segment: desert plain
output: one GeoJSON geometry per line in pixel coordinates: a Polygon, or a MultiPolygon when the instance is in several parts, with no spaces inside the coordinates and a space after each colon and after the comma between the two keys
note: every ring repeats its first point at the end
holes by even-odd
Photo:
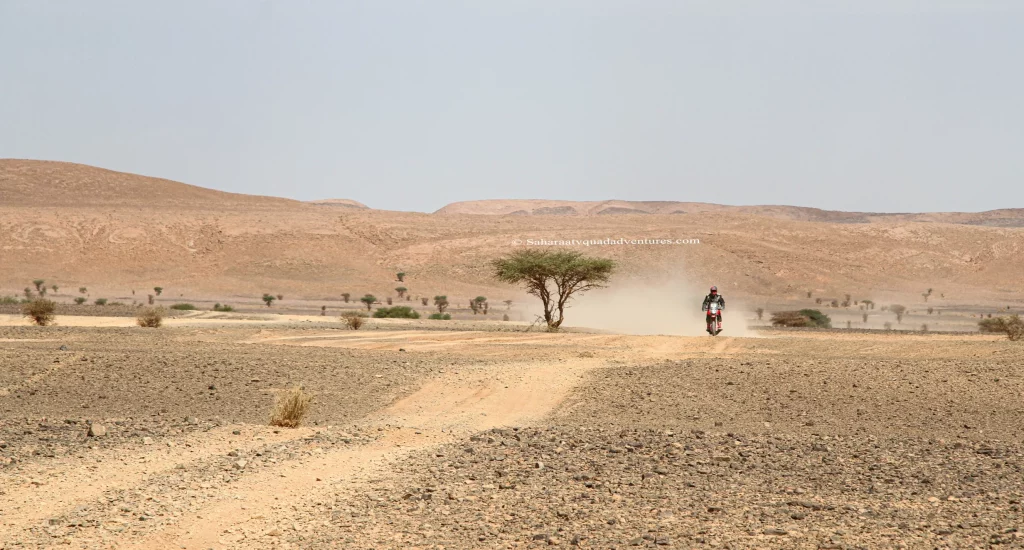
{"type": "Polygon", "coordinates": [[[224,194],[171,182],[60,163],[3,160],[0,182],[0,296],[17,296],[37,278],[58,285],[56,324],[33,327],[11,303],[0,309],[0,549],[18,548],[448,548],[1024,548],[1024,347],[1002,335],[977,332],[979,318],[1020,311],[1022,214],[1018,211],[974,214],[890,215],[835,213],[783,207],[641,204],[464,203],[430,214],[378,211],[345,201],[310,203],[224,194]],[[588,248],[586,253],[618,259],[620,272],[606,291],[578,298],[561,332],[540,330],[529,297],[488,277],[488,261],[529,236],[700,238],[700,245],[588,248]],[[339,314],[362,306],[339,298],[341,292],[387,298],[428,311],[419,298],[449,294],[454,320],[370,319],[360,330],[348,329],[339,314]],[[699,301],[707,281],[720,285],[730,302],[725,333],[713,338],[700,332],[699,301]],[[309,412],[297,429],[268,425],[275,398],[297,386],[313,396],[309,412]],[[773,310],[816,307],[833,318],[833,329],[778,329],[765,322],[773,310]],[[160,329],[136,327],[135,316],[155,285],[164,289],[156,304],[192,303],[196,310],[171,312],[160,329]],[[476,316],[464,304],[475,295],[487,295],[492,311],[476,316]],[[394,297],[396,272],[404,272],[411,300],[394,297]],[[911,310],[900,322],[880,308],[897,302],[911,310]],[[262,293],[280,293],[285,297],[267,308],[262,293]],[[210,311],[213,303],[234,305],[234,312],[210,311]],[[709,227],[709,210],[722,210],[709,227]]]}

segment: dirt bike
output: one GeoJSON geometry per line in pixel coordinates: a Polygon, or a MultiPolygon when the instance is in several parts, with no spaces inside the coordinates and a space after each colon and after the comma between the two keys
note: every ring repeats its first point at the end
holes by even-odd
{"type": "Polygon", "coordinates": [[[718,303],[712,301],[708,306],[706,316],[706,322],[710,327],[706,330],[711,336],[715,336],[721,332],[721,310],[718,303]]]}

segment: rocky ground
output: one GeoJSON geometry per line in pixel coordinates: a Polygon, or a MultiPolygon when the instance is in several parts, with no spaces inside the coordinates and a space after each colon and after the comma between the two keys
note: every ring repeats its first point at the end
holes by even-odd
{"type": "Polygon", "coordinates": [[[801,333],[765,338],[632,337],[611,335],[440,331],[383,323],[375,330],[352,332],[326,326],[125,328],[0,328],[0,548],[532,548],[536,547],[651,548],[927,548],[1024,547],[1024,347],[984,336],[801,333]],[[265,426],[274,395],[294,385],[305,385],[316,397],[306,426],[295,430],[265,426]],[[103,427],[104,434],[89,436],[90,425],[103,427]]]}

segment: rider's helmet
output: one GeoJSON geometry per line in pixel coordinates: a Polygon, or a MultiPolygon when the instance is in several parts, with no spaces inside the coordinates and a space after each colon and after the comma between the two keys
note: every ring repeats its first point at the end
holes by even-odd
{"type": "Polygon", "coordinates": [[[710,293],[712,294],[716,294],[717,292],[717,286],[712,286],[710,289],[710,293]]]}

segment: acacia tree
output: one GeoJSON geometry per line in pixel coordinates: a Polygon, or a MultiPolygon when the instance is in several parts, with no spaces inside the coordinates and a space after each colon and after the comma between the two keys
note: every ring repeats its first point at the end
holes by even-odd
{"type": "Polygon", "coordinates": [[[906,307],[901,305],[896,304],[889,307],[890,311],[892,311],[896,316],[898,324],[902,322],[902,318],[906,311],[906,307]]]}
{"type": "Polygon", "coordinates": [[[341,294],[345,303],[348,303],[350,299],[351,295],[351,294],[346,292],[341,294]]]}
{"type": "Polygon", "coordinates": [[[434,304],[438,309],[439,313],[443,314],[445,310],[449,305],[448,298],[444,295],[439,295],[434,297],[434,304]]]}
{"type": "Polygon", "coordinates": [[[549,330],[554,331],[558,329],[564,320],[564,311],[569,301],[574,295],[605,286],[615,267],[615,263],[609,259],[588,257],[578,252],[570,251],[552,251],[524,249],[493,261],[494,276],[500,281],[511,284],[525,284],[528,293],[541,299],[544,311],[544,318],[549,330]]]}
{"type": "Polygon", "coordinates": [[[407,288],[403,286],[399,286],[394,289],[397,293],[398,294],[398,298],[400,299],[404,297],[405,293],[408,289],[407,288]]]}
{"type": "Polygon", "coordinates": [[[403,282],[406,274],[405,272],[399,272],[395,274],[399,282],[403,282]]]}
{"type": "Polygon", "coordinates": [[[156,287],[153,288],[153,289],[157,296],[160,296],[162,294],[163,288],[158,286],[156,287]]]}
{"type": "Polygon", "coordinates": [[[271,307],[272,303],[276,298],[276,297],[268,293],[266,293],[262,296],[262,300],[266,303],[267,307],[271,307]]]}
{"type": "Polygon", "coordinates": [[[377,298],[371,294],[366,294],[359,300],[366,305],[368,311],[370,311],[372,307],[372,304],[376,302],[377,298]]]}

